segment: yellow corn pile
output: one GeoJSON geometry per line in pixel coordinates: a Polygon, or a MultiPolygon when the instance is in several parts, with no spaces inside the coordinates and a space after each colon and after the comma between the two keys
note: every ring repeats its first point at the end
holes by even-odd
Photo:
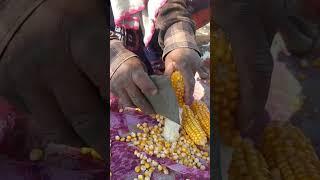
{"type": "Polygon", "coordinates": [[[231,46],[227,39],[226,34],[219,29],[215,28],[211,36],[211,39],[213,46],[211,54],[213,56],[212,67],[211,67],[214,79],[213,85],[214,89],[213,98],[213,112],[217,118],[219,123],[218,124],[220,129],[221,137],[224,143],[231,146],[232,139],[238,136],[239,132],[235,124],[236,113],[238,104],[239,94],[239,84],[237,74],[236,66],[233,61],[232,52],[231,46]]]}
{"type": "Polygon", "coordinates": [[[253,145],[250,141],[246,140],[239,139],[237,138],[238,139],[236,144],[233,145],[237,148],[235,148],[232,156],[232,160],[228,170],[229,175],[228,179],[231,180],[272,180],[272,178],[269,169],[268,171],[268,166],[262,155],[259,151],[255,149],[253,145]]]}
{"type": "Polygon", "coordinates": [[[175,91],[178,101],[179,101],[179,105],[182,109],[182,128],[185,129],[185,130],[189,137],[193,140],[195,144],[204,146],[207,142],[207,137],[210,138],[210,113],[208,108],[204,102],[200,101],[194,101],[190,107],[185,104],[184,103],[183,98],[184,100],[184,85],[183,81],[184,81],[183,77],[179,71],[175,71],[171,76],[171,83],[175,91]]]}
{"type": "Polygon", "coordinates": [[[309,139],[304,136],[300,129],[297,128],[290,124],[279,124],[271,124],[266,128],[264,132],[262,150],[265,157],[268,162],[271,169],[280,171],[281,177],[284,180],[320,180],[320,162],[311,144],[309,139]]]}
{"type": "MultiPolygon", "coordinates": [[[[163,172],[161,173],[167,174],[169,173],[168,169],[154,160],[147,156],[153,156],[159,158],[169,158],[177,163],[182,164],[189,167],[197,168],[202,170],[206,169],[202,161],[209,162],[210,159],[208,151],[200,150],[183,129],[181,132],[178,141],[172,143],[165,140],[161,135],[163,128],[165,117],[158,115],[153,115],[151,116],[157,120],[158,124],[154,126],[150,126],[146,123],[141,124],[137,124],[137,128],[142,131],[137,133],[133,132],[125,137],[116,136],[114,140],[131,143],[139,149],[133,153],[141,160],[140,165],[135,168],[135,171],[139,174],[137,179],[149,179],[154,171],[163,172]]],[[[188,112],[192,112],[189,108],[188,112]]]]}
{"type": "Polygon", "coordinates": [[[196,100],[192,103],[191,108],[192,112],[193,111],[195,116],[200,123],[207,136],[207,138],[210,138],[210,112],[208,108],[205,103],[201,101],[196,100]]]}

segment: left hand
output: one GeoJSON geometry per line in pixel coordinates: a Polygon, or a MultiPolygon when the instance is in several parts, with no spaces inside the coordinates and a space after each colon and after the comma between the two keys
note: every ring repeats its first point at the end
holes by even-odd
{"type": "Polygon", "coordinates": [[[176,70],[180,71],[181,73],[184,78],[185,90],[185,101],[188,105],[192,103],[193,99],[193,95],[195,83],[195,81],[194,77],[196,72],[199,72],[200,77],[204,79],[209,77],[209,73],[207,69],[202,66],[202,61],[199,55],[195,50],[188,48],[179,48],[170,52],[165,58],[165,75],[169,76],[170,77],[172,73],[176,70]]]}

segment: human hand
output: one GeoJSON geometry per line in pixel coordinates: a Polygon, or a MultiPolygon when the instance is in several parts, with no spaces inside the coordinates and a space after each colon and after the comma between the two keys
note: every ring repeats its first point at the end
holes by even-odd
{"type": "Polygon", "coordinates": [[[209,74],[208,69],[205,68],[205,66],[202,66],[202,62],[199,55],[195,50],[187,48],[179,48],[170,52],[165,58],[165,75],[169,76],[170,77],[172,73],[176,70],[180,71],[183,77],[184,77],[185,91],[185,100],[186,104],[191,104],[193,100],[193,95],[195,83],[195,81],[194,77],[196,72],[198,71],[201,78],[208,78],[209,74]]]}
{"type": "Polygon", "coordinates": [[[119,98],[119,102],[122,107],[137,107],[141,109],[144,113],[151,114],[155,112],[152,107],[144,95],[144,94],[153,95],[157,94],[157,89],[156,85],[152,82],[144,68],[144,66],[140,60],[136,57],[132,57],[123,63],[117,70],[114,74],[110,81],[110,85],[111,91],[114,94],[119,98]]]}

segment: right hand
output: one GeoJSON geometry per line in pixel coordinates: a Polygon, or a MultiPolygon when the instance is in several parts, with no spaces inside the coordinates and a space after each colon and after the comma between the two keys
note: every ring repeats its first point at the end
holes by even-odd
{"type": "Polygon", "coordinates": [[[136,57],[132,57],[123,63],[117,70],[114,74],[110,81],[111,92],[119,98],[120,105],[124,108],[129,107],[137,107],[147,114],[153,114],[154,110],[144,95],[155,95],[157,92],[157,87],[149,77],[141,61],[136,57]]]}

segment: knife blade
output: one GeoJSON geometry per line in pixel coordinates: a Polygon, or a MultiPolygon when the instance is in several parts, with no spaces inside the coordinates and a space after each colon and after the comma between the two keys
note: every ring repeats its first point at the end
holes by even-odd
{"type": "Polygon", "coordinates": [[[179,137],[180,136],[179,131],[181,126],[180,125],[179,105],[176,97],[175,92],[172,87],[171,82],[166,76],[152,75],[151,78],[153,82],[154,82],[158,89],[158,93],[156,95],[152,96],[146,96],[148,100],[153,107],[153,108],[156,113],[166,117],[164,124],[162,136],[168,141],[172,142],[176,141],[179,137]]]}
{"type": "Polygon", "coordinates": [[[162,115],[179,124],[180,124],[179,111],[179,107],[177,99],[175,93],[174,89],[172,87],[171,82],[166,76],[162,75],[152,75],[151,78],[153,82],[154,82],[158,89],[158,93],[156,95],[152,96],[147,96],[147,98],[156,113],[162,115]]]}

